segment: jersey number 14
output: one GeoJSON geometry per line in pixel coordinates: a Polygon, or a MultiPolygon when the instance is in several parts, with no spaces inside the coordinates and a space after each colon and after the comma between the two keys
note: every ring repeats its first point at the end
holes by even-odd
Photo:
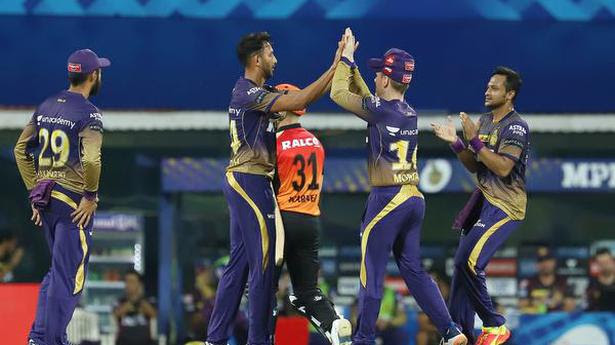
{"type": "Polygon", "coordinates": [[[407,141],[401,140],[390,144],[390,151],[392,152],[397,151],[398,162],[392,164],[392,170],[396,171],[399,170],[417,170],[417,152],[418,146],[415,146],[412,156],[411,162],[407,162],[407,156],[409,148],[409,142],[407,141]]]}

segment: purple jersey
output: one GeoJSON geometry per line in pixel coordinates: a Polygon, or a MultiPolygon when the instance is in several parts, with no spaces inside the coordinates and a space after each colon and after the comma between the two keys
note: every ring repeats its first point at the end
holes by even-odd
{"type": "Polygon", "coordinates": [[[411,184],[417,186],[419,179],[417,168],[418,131],[417,124],[417,115],[414,109],[404,101],[395,100],[387,101],[375,96],[368,96],[363,99],[363,108],[368,113],[364,118],[368,123],[367,149],[368,153],[368,171],[371,186],[387,186],[411,184]]]}
{"type": "MultiPolygon", "coordinates": [[[[36,181],[47,179],[55,180],[59,184],[69,190],[79,193],[83,192],[86,184],[82,159],[84,154],[84,147],[82,143],[84,130],[100,132],[103,130],[102,117],[100,110],[80,94],[65,90],[47,99],[35,110],[29,125],[34,127],[33,136],[27,141],[26,154],[33,157],[36,170],[36,181]]],[[[98,182],[96,178],[95,184],[97,188],[98,182]]]]}
{"type": "Polygon", "coordinates": [[[498,176],[479,161],[477,174],[479,187],[488,201],[502,210],[514,220],[521,220],[525,218],[527,199],[525,180],[525,173],[530,146],[528,125],[517,112],[512,111],[497,123],[493,122],[493,115],[489,113],[481,116],[479,122],[479,138],[489,150],[511,159],[515,162],[514,166],[510,174],[503,178],[498,176]]]}
{"type": "Polygon", "coordinates": [[[233,90],[229,110],[229,120],[231,155],[228,171],[256,174],[273,177],[275,164],[275,133],[268,131],[269,121],[273,114],[270,109],[281,94],[271,87],[266,85],[260,87],[250,80],[240,76],[233,90]]]}

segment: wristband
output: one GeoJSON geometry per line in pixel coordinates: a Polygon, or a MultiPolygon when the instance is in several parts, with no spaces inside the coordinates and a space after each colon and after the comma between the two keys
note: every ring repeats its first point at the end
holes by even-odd
{"type": "Polygon", "coordinates": [[[342,61],[346,64],[352,69],[353,69],[357,67],[356,63],[352,62],[346,57],[342,56],[341,58],[341,62],[342,61]]]}
{"type": "Polygon", "coordinates": [[[477,136],[472,139],[471,139],[469,143],[472,148],[474,151],[474,152],[478,154],[481,149],[485,147],[484,143],[483,143],[477,136]]]}
{"type": "Polygon", "coordinates": [[[83,197],[88,200],[91,201],[96,201],[97,199],[97,192],[95,191],[93,192],[89,191],[85,191],[84,189],[83,197]]]}
{"type": "Polygon", "coordinates": [[[457,140],[453,143],[449,145],[449,146],[454,153],[458,154],[465,150],[466,148],[466,146],[462,140],[458,137],[457,136],[457,140]]]}

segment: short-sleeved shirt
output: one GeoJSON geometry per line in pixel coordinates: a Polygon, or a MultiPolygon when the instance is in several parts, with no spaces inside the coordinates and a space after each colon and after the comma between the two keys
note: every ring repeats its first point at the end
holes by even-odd
{"type": "Polygon", "coordinates": [[[514,161],[514,166],[508,176],[501,178],[489,169],[479,159],[477,173],[478,185],[486,199],[492,204],[501,209],[513,220],[521,220],[525,218],[527,199],[525,174],[530,146],[530,138],[529,127],[516,111],[512,111],[497,123],[493,121],[493,115],[489,113],[481,116],[479,122],[479,138],[485,145],[487,149],[504,156],[514,161]]]}
{"type": "Polygon", "coordinates": [[[323,173],[325,154],[323,146],[315,136],[297,123],[278,128],[277,135],[277,147],[276,151],[277,163],[277,178],[278,182],[277,199],[280,210],[301,213],[316,216],[320,215],[319,205],[323,179],[323,173]]]}
{"type": "Polygon", "coordinates": [[[33,115],[30,123],[35,126],[35,135],[27,142],[26,153],[34,156],[37,181],[48,179],[54,180],[67,189],[79,193],[83,193],[85,182],[82,164],[83,150],[80,133],[87,129],[103,132],[102,115],[100,110],[80,94],[65,90],[48,98],[38,106],[33,115]]]}
{"type": "MultiPolygon", "coordinates": [[[[141,304],[144,300],[142,299],[132,304],[132,310],[118,320],[118,333],[116,341],[116,345],[149,345],[153,344],[153,340],[151,337],[151,322],[154,321],[140,312],[141,304]]],[[[119,307],[129,300],[125,297],[121,297],[116,304],[116,308],[119,307]]]]}
{"type": "Polygon", "coordinates": [[[264,175],[272,178],[274,174],[275,162],[275,133],[268,130],[269,120],[277,115],[271,112],[271,108],[277,99],[283,94],[268,85],[258,86],[252,81],[241,76],[233,89],[229,110],[229,120],[231,156],[227,171],[264,175]]]}
{"type": "Polygon", "coordinates": [[[367,149],[368,157],[368,173],[371,186],[389,186],[410,184],[418,186],[419,178],[417,167],[418,133],[416,111],[404,101],[398,100],[392,100],[388,101],[375,96],[368,96],[363,99],[363,108],[368,114],[364,118],[368,123],[367,149]]]}
{"type": "Polygon", "coordinates": [[[591,278],[589,285],[587,289],[587,294],[588,310],[597,311],[615,311],[615,282],[608,284],[604,284],[596,278],[591,278]]]}
{"type": "Polygon", "coordinates": [[[561,310],[563,309],[563,302],[559,305],[549,307],[550,301],[554,298],[555,294],[560,294],[562,298],[569,297],[573,297],[573,291],[571,285],[568,283],[566,278],[562,276],[557,276],[554,282],[550,285],[543,284],[537,276],[522,281],[520,285],[520,297],[530,299],[533,305],[543,312],[561,310]]]}

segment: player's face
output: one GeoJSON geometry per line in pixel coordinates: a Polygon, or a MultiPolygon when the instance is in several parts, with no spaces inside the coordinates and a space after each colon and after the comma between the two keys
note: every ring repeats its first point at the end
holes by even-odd
{"type": "Polygon", "coordinates": [[[95,72],[94,73],[94,77],[96,78],[92,87],[90,91],[90,96],[92,96],[96,95],[100,91],[101,85],[101,80],[102,76],[101,69],[99,69],[95,72]]]}
{"type": "Polygon", "coordinates": [[[540,261],[538,264],[538,272],[541,274],[551,274],[555,272],[556,266],[556,260],[554,259],[545,259],[547,260],[540,261]]]}
{"type": "Polygon", "coordinates": [[[507,94],[505,85],[506,77],[502,75],[493,75],[490,79],[487,86],[487,90],[485,92],[485,100],[484,104],[487,108],[492,109],[498,108],[506,103],[507,99],[507,94]]]}
{"type": "Polygon", "coordinates": [[[265,43],[265,44],[261,52],[257,58],[257,62],[263,72],[265,79],[268,79],[272,77],[277,64],[277,60],[274,54],[273,49],[270,43],[265,43]]]}
{"type": "Polygon", "coordinates": [[[127,294],[132,295],[138,295],[140,292],[140,282],[138,278],[138,277],[133,274],[127,274],[125,278],[125,289],[127,294]]]}
{"type": "Polygon", "coordinates": [[[611,274],[615,272],[615,261],[613,257],[607,254],[603,254],[596,257],[596,263],[601,273],[606,274],[611,274]]]}

